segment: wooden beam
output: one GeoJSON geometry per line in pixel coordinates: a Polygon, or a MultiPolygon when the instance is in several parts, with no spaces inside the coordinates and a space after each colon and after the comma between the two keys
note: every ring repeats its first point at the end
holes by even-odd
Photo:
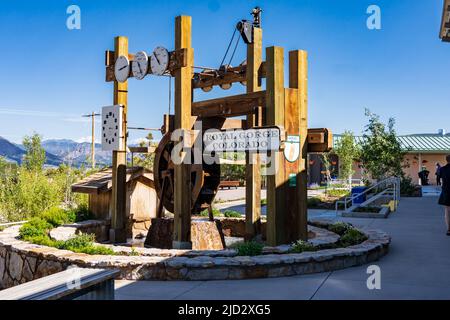
{"type": "Polygon", "coordinates": [[[265,91],[259,91],[246,94],[231,96],[196,102],[192,103],[192,115],[202,117],[202,118],[219,116],[228,117],[233,117],[251,114],[255,112],[258,106],[265,106],[265,91]]]}
{"type": "Polygon", "coordinates": [[[293,229],[294,231],[293,236],[297,237],[297,239],[307,240],[307,155],[308,148],[307,137],[308,133],[307,124],[307,83],[308,79],[307,70],[307,52],[302,50],[297,50],[289,52],[289,87],[297,89],[298,111],[295,116],[296,116],[299,124],[300,146],[300,151],[298,173],[296,182],[297,200],[299,204],[299,208],[298,215],[293,222],[294,226],[293,229]]]}
{"type": "Polygon", "coordinates": [[[145,146],[143,147],[138,146],[134,147],[130,147],[128,148],[131,153],[141,153],[145,154],[152,153],[156,150],[155,146],[145,146]]]}
{"type": "MultiPolygon", "coordinates": [[[[192,67],[194,63],[193,49],[191,47],[191,17],[187,16],[177,16],[175,22],[175,50],[186,49],[187,66],[177,69],[175,73],[175,124],[174,128],[184,130],[185,132],[191,129],[192,77],[192,67]]],[[[178,249],[189,249],[192,247],[190,231],[191,229],[191,209],[192,205],[191,200],[191,169],[189,164],[184,163],[175,165],[174,174],[174,219],[173,248],[178,249]]],[[[183,151],[179,154],[183,160],[187,154],[187,151],[183,151]]]]}
{"type": "Polygon", "coordinates": [[[332,150],[333,146],[333,138],[331,130],[327,128],[308,128],[307,151],[309,153],[319,153],[328,152],[332,150]]]}
{"type": "MultiPolygon", "coordinates": [[[[188,65],[187,58],[186,49],[182,49],[169,52],[169,61],[168,72],[174,76],[176,70],[182,67],[186,67],[188,65]]],[[[114,51],[109,51],[109,50],[105,52],[105,67],[106,65],[105,76],[106,82],[110,82],[115,81],[114,65],[116,60],[114,51]]],[[[133,62],[134,59],[134,54],[128,54],[128,59],[133,62]]],[[[130,72],[128,78],[133,77],[130,67],[130,72]]],[[[149,74],[151,72],[149,67],[149,74]]]]}
{"type": "MultiPolygon", "coordinates": [[[[259,154],[246,152],[246,167],[245,171],[246,191],[246,208],[245,212],[246,216],[245,229],[245,239],[250,240],[261,233],[261,164],[259,154]]],[[[253,33],[253,43],[247,46],[247,61],[246,74],[247,94],[257,92],[261,92],[262,88],[259,73],[262,63],[262,29],[255,27],[253,33]]],[[[246,119],[248,128],[262,125],[262,120],[258,111],[247,115],[246,119]]],[[[257,108],[265,106],[262,103],[257,105],[257,108]]]]}
{"type": "MultiPolygon", "coordinates": [[[[191,129],[194,125],[195,121],[199,120],[202,121],[202,126],[203,130],[210,129],[208,128],[213,128],[221,130],[234,129],[245,129],[247,128],[246,124],[246,120],[229,118],[221,117],[216,117],[200,118],[192,115],[191,120],[191,129]]],[[[164,134],[168,132],[172,132],[174,129],[174,115],[169,115],[165,114],[163,119],[164,123],[162,133],[164,134]]]]}
{"type": "MultiPolygon", "coordinates": [[[[111,218],[110,241],[114,243],[119,243],[126,242],[125,224],[126,210],[126,136],[125,134],[119,139],[123,139],[122,145],[124,150],[113,151],[112,168],[112,186],[111,209],[111,218]]],[[[123,113],[122,132],[127,133],[127,107],[128,85],[127,81],[122,83],[115,81],[114,84],[114,95],[113,99],[114,105],[123,105],[123,113]]],[[[119,55],[128,55],[128,38],[120,36],[115,38],[115,59],[117,59],[119,55]]]]}
{"type": "MultiPolygon", "coordinates": [[[[267,245],[274,246],[285,243],[285,230],[286,218],[284,192],[283,184],[285,183],[285,173],[282,167],[283,161],[283,154],[279,151],[272,152],[270,166],[273,172],[268,172],[267,179],[267,245]]],[[[284,126],[285,119],[284,110],[285,101],[284,80],[284,55],[283,48],[277,47],[266,48],[266,71],[267,75],[266,82],[266,125],[284,126]]]]}
{"type": "Polygon", "coordinates": [[[193,82],[193,88],[198,89],[216,86],[224,84],[230,84],[238,82],[243,82],[245,86],[246,76],[246,65],[230,68],[225,72],[221,72],[214,70],[207,70],[203,72],[199,72],[194,75],[193,82]]]}

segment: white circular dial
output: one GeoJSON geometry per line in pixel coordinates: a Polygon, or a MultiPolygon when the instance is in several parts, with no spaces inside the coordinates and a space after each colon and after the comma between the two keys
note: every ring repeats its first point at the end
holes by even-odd
{"type": "Polygon", "coordinates": [[[163,75],[167,69],[169,64],[169,54],[168,50],[162,47],[157,47],[152,54],[150,58],[150,65],[152,73],[156,75],[163,75]]]}
{"type": "Polygon", "coordinates": [[[117,133],[120,132],[119,126],[120,124],[116,115],[114,112],[111,111],[106,114],[104,119],[103,122],[103,138],[107,144],[112,145],[117,144],[120,138],[117,133]]]}
{"type": "Polygon", "coordinates": [[[117,81],[121,82],[125,82],[128,78],[130,71],[130,63],[128,57],[122,55],[117,58],[114,69],[115,71],[115,77],[117,81]]]}
{"type": "Polygon", "coordinates": [[[136,79],[141,80],[145,77],[148,72],[148,56],[144,51],[140,51],[135,54],[132,64],[132,71],[133,75],[136,79]]]}

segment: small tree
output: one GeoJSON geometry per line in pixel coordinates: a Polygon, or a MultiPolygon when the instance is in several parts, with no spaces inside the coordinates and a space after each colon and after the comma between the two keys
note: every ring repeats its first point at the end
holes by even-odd
{"type": "MultiPolygon", "coordinates": [[[[134,165],[140,166],[149,169],[149,170],[153,170],[154,158],[154,154],[152,151],[152,153],[136,155],[133,158],[134,165]]],[[[145,141],[141,141],[139,144],[140,147],[149,147],[153,145],[153,135],[152,133],[148,133],[148,134],[145,139],[147,139],[145,141]]]]}
{"type": "Polygon", "coordinates": [[[354,160],[358,159],[360,152],[360,148],[355,142],[353,133],[349,131],[345,131],[342,135],[335,148],[334,147],[334,152],[339,158],[339,177],[344,180],[348,180],[349,187],[351,187],[351,182],[352,176],[354,172],[353,168],[353,164],[354,160]]]}
{"type": "Polygon", "coordinates": [[[326,181],[327,185],[328,185],[331,180],[331,173],[330,152],[325,152],[321,154],[321,158],[325,172],[326,181]]]}
{"type": "Polygon", "coordinates": [[[41,144],[41,137],[36,133],[31,136],[25,136],[23,140],[23,145],[26,151],[23,160],[23,164],[25,168],[31,171],[41,171],[46,160],[45,151],[41,144]]]}
{"type": "Polygon", "coordinates": [[[373,179],[383,179],[390,176],[404,177],[402,161],[406,153],[401,147],[400,143],[397,139],[395,130],[394,129],[395,121],[393,118],[389,118],[387,126],[381,122],[379,116],[370,112],[367,108],[365,111],[365,115],[369,117],[369,123],[366,127],[364,132],[360,158],[364,169],[368,172],[373,179]]]}

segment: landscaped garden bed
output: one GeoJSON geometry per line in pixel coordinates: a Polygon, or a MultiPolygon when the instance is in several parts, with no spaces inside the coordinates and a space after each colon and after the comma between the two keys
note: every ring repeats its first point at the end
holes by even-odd
{"type": "Polygon", "coordinates": [[[318,220],[309,225],[310,238],[308,242],[299,241],[293,244],[274,247],[269,247],[257,242],[250,242],[238,244],[234,247],[223,250],[184,250],[131,247],[93,243],[93,236],[79,235],[70,240],[45,243],[42,233],[40,238],[33,237],[24,242],[21,238],[30,230],[30,224],[25,228],[18,226],[8,228],[0,233],[0,288],[4,288],[63,270],[72,265],[95,268],[116,268],[121,270],[121,279],[149,280],[153,279],[166,280],[192,280],[237,279],[286,276],[329,271],[367,263],[378,259],[388,252],[390,237],[382,231],[356,228],[347,224],[318,220]],[[44,241],[39,244],[30,243],[30,239],[36,242],[44,241]]]}

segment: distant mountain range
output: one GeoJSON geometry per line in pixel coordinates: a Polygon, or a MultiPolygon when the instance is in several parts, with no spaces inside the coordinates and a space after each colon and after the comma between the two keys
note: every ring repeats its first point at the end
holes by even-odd
{"type": "MultiPolygon", "coordinates": [[[[79,143],[72,140],[64,139],[53,139],[49,140],[43,140],[42,145],[46,152],[46,164],[52,166],[57,166],[64,163],[74,166],[89,165],[90,161],[91,144],[87,142],[79,143]]],[[[21,163],[25,152],[23,146],[11,142],[4,138],[0,137],[0,155],[10,162],[21,163]]],[[[97,165],[110,165],[111,161],[111,152],[101,150],[101,144],[95,144],[96,160],[97,165]]]]}
{"type": "MultiPolygon", "coordinates": [[[[70,164],[74,166],[86,165],[90,165],[91,147],[91,143],[86,142],[80,143],[76,142],[72,140],[64,139],[52,139],[50,140],[44,140],[42,143],[43,148],[48,152],[55,155],[61,159],[65,163],[70,164]]],[[[112,155],[110,151],[102,151],[101,144],[96,143],[95,146],[95,157],[97,165],[110,165],[112,160],[112,155]]]]}

